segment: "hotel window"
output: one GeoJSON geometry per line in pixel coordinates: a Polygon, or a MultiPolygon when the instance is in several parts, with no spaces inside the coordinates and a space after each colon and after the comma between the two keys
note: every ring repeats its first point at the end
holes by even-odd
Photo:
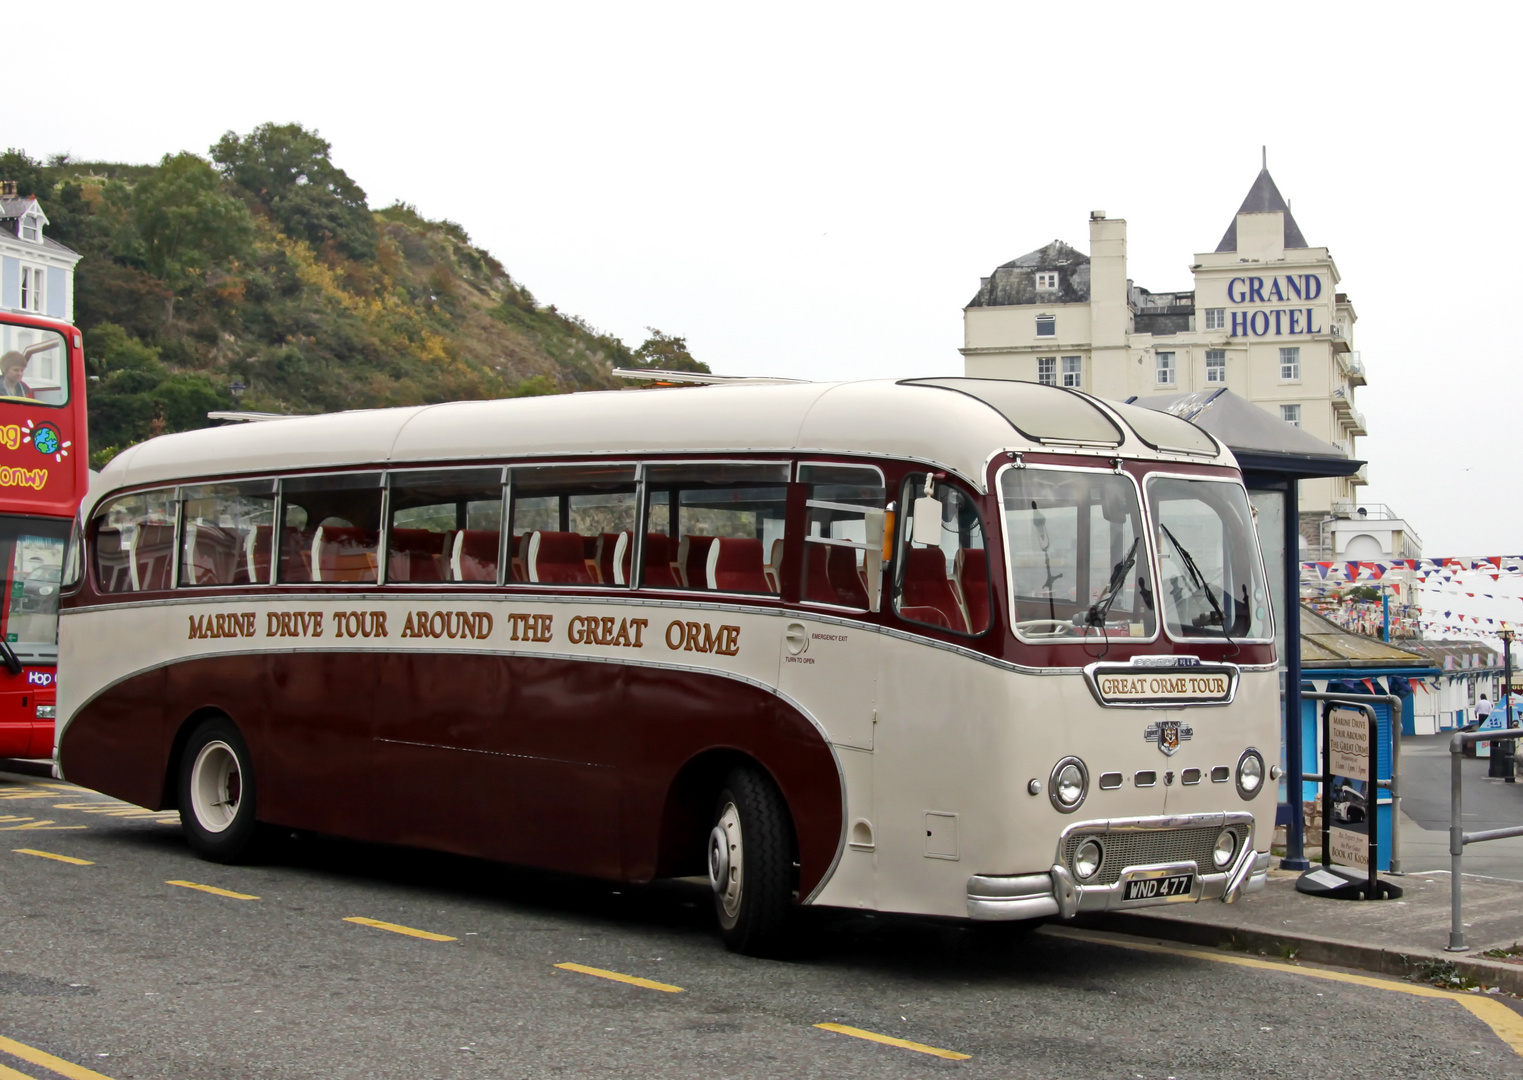
{"type": "Polygon", "coordinates": [[[1049,315],[1040,315],[1036,317],[1036,336],[1042,337],[1047,336],[1055,336],[1055,316],[1049,315]]]}
{"type": "Polygon", "coordinates": [[[1280,357],[1280,381],[1298,381],[1300,376],[1299,361],[1299,347],[1283,347],[1279,349],[1280,357]]]}
{"type": "Polygon", "coordinates": [[[1226,383],[1226,350],[1208,349],[1205,355],[1206,379],[1207,383],[1213,383],[1222,384],[1226,383]]]}
{"type": "Polygon", "coordinates": [[[1280,408],[1282,420],[1294,426],[1300,427],[1301,417],[1301,406],[1298,404],[1282,404],[1280,408]]]}
{"type": "Polygon", "coordinates": [[[37,215],[28,214],[22,218],[21,237],[26,240],[37,242],[41,239],[37,215]]]}
{"type": "Polygon", "coordinates": [[[44,310],[45,268],[23,265],[21,276],[21,310],[40,313],[44,310]]]}
{"type": "Polygon", "coordinates": [[[1173,385],[1175,381],[1175,354],[1171,352],[1158,352],[1156,356],[1156,381],[1158,385],[1173,385]]]}
{"type": "Polygon", "coordinates": [[[1057,357],[1038,357],[1038,382],[1042,385],[1056,385],[1056,373],[1057,357]]]}
{"type": "Polygon", "coordinates": [[[1062,386],[1070,388],[1079,388],[1081,384],[1081,356],[1064,356],[1062,360],[1062,386]]]}
{"type": "Polygon", "coordinates": [[[1058,287],[1058,276],[1057,272],[1037,272],[1035,276],[1037,290],[1042,291],[1055,291],[1058,287]]]}
{"type": "Polygon", "coordinates": [[[1205,313],[1205,330],[1220,330],[1226,327],[1224,308],[1206,308],[1205,313]]]}

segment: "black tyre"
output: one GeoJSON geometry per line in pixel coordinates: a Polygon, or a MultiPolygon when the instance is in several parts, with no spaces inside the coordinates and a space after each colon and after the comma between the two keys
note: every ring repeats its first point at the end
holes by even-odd
{"type": "Polygon", "coordinates": [[[769,778],[755,769],[738,769],[729,774],[717,800],[707,851],[710,884],[714,891],[717,918],[724,941],[732,951],[755,956],[776,955],[784,950],[796,902],[794,839],[791,820],[781,794],[769,778]]]}
{"type": "Polygon", "coordinates": [[[228,718],[220,717],[201,722],[188,739],[179,763],[178,796],[180,819],[191,849],[203,859],[226,863],[239,862],[251,856],[256,835],[256,791],[248,748],[236,726],[228,718]]]}

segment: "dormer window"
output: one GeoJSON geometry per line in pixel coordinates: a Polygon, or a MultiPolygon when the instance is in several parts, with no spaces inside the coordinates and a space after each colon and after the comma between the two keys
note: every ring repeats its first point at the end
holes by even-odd
{"type": "Polygon", "coordinates": [[[1035,274],[1036,290],[1041,291],[1056,291],[1058,287],[1058,273],[1054,271],[1040,271],[1035,274]]]}
{"type": "Polygon", "coordinates": [[[40,218],[37,214],[25,214],[21,220],[21,238],[33,242],[41,242],[40,218]]]}

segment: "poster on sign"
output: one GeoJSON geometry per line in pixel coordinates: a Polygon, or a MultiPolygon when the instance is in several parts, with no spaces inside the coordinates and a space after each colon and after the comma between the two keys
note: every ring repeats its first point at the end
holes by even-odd
{"type": "Polygon", "coordinates": [[[1328,770],[1332,775],[1369,782],[1372,778],[1370,767],[1371,755],[1370,734],[1367,716],[1363,710],[1335,706],[1329,710],[1327,718],[1329,745],[1328,770]]]}

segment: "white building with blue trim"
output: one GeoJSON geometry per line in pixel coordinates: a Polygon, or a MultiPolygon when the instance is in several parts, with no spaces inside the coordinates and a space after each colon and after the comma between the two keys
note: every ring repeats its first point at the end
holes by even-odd
{"type": "Polygon", "coordinates": [[[2,182],[0,186],[0,310],[46,317],[73,322],[74,268],[82,256],[46,235],[48,220],[37,199],[31,195],[17,195],[15,182],[2,182]]]}

